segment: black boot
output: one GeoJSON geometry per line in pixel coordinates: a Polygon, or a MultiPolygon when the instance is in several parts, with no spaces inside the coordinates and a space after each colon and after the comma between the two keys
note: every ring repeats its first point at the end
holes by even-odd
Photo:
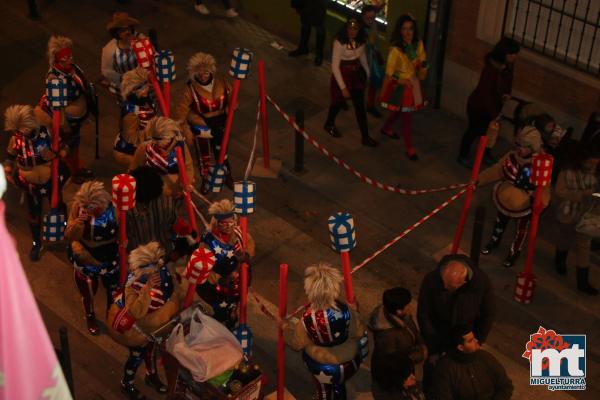
{"type": "Polygon", "coordinates": [[[499,239],[492,237],[488,243],[481,249],[481,254],[487,255],[491,253],[495,248],[497,248],[500,242],[499,239]]]}
{"type": "Polygon", "coordinates": [[[589,295],[598,295],[598,290],[590,285],[589,280],[589,268],[585,268],[577,267],[577,287],[578,291],[583,292],[589,295]]]}
{"type": "Polygon", "coordinates": [[[145,400],[146,398],[137,388],[133,383],[127,384],[121,383],[121,391],[128,399],[133,400],[145,400]]]}
{"type": "Polygon", "coordinates": [[[566,275],[567,271],[567,266],[566,262],[568,254],[568,251],[564,250],[560,250],[556,249],[555,258],[555,264],[556,272],[561,275],[566,275]]]}
{"type": "Polygon", "coordinates": [[[342,137],[342,135],[339,131],[335,125],[330,125],[326,124],[324,127],[324,128],[329,135],[336,138],[342,137]]]}
{"type": "Polygon", "coordinates": [[[90,313],[86,313],[85,317],[86,321],[87,328],[89,333],[94,336],[99,334],[99,327],[94,313],[90,313]]]}
{"type": "Polygon", "coordinates": [[[159,393],[166,393],[167,391],[167,387],[161,382],[159,377],[157,373],[154,373],[150,374],[146,374],[144,381],[149,387],[151,387],[159,393]]]}
{"type": "Polygon", "coordinates": [[[308,47],[308,43],[310,38],[311,28],[310,26],[301,25],[301,29],[300,42],[298,48],[288,53],[289,57],[297,57],[303,55],[309,54],[308,47]]]}
{"type": "Polygon", "coordinates": [[[503,262],[503,266],[507,268],[514,266],[520,254],[520,251],[510,251],[509,253],[503,262]]]}

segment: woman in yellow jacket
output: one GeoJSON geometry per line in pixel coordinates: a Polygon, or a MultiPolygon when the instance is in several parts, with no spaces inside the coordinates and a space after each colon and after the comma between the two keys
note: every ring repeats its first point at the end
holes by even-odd
{"type": "Polygon", "coordinates": [[[423,98],[420,81],[425,79],[428,67],[423,43],[418,38],[416,19],[406,14],[399,17],[391,39],[391,45],[387,60],[385,75],[381,98],[381,106],[391,112],[384,124],[381,133],[395,139],[400,138],[394,131],[392,126],[399,118],[401,123],[401,132],[404,139],[407,157],[415,162],[418,158],[412,142],[412,112],[421,109],[423,105],[423,98]]]}

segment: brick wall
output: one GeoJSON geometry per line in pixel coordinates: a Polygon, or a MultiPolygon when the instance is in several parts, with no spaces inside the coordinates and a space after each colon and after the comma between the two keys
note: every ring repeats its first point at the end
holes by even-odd
{"type": "MultiPolygon", "coordinates": [[[[567,67],[563,67],[532,52],[522,50],[515,67],[515,80],[513,86],[515,95],[547,105],[548,110],[561,123],[574,126],[579,129],[593,109],[599,94],[599,80],[567,67]],[[577,74],[581,79],[573,78],[577,74]]],[[[483,62],[484,55],[491,50],[492,45],[477,38],[476,33],[480,2],[493,0],[453,0],[451,12],[446,53],[446,67],[443,90],[448,92],[443,94],[443,104],[453,112],[464,113],[466,97],[476,84],[483,62]]]]}

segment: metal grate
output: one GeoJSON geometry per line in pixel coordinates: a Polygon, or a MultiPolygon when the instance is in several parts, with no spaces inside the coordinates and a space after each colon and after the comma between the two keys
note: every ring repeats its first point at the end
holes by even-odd
{"type": "Polygon", "coordinates": [[[600,75],[600,0],[507,0],[503,27],[505,35],[519,41],[522,46],[594,75],[600,75]]]}

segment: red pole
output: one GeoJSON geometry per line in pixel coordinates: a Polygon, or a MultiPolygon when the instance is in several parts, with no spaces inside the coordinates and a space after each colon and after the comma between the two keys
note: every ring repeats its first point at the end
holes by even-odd
{"type": "Polygon", "coordinates": [[[188,291],[187,291],[185,299],[184,298],[183,309],[184,309],[188,308],[192,303],[196,288],[197,284],[195,283],[190,283],[188,287],[188,291]]]}
{"type": "Polygon", "coordinates": [[[247,222],[248,224],[247,216],[241,214],[240,219],[240,226],[242,234],[242,248],[245,250],[247,246],[247,222]]]}
{"type": "Polygon", "coordinates": [[[163,114],[165,117],[169,117],[169,109],[168,109],[159,84],[157,78],[152,73],[149,75],[149,79],[151,83],[161,110],[163,114]]]}
{"type": "Polygon", "coordinates": [[[51,208],[54,209],[58,208],[59,196],[59,149],[60,119],[60,110],[55,109],[53,112],[53,126],[52,149],[55,155],[51,163],[52,184],[51,201],[51,208]]]}
{"type": "Polygon", "coordinates": [[[535,191],[533,210],[529,230],[527,254],[524,270],[524,275],[531,275],[532,273],[533,260],[535,251],[535,243],[537,235],[540,215],[543,208],[541,202],[542,191],[544,187],[540,185],[537,185],[535,191]]]}
{"type": "MultiPolygon", "coordinates": [[[[283,330],[280,324],[278,327],[278,341],[277,376],[277,400],[284,400],[285,390],[285,346],[283,338],[283,330]]],[[[288,264],[281,264],[280,267],[279,313],[279,318],[284,319],[287,312],[287,286],[288,264]]]]}
{"type": "Polygon", "coordinates": [[[171,88],[170,81],[168,81],[163,83],[164,96],[164,100],[166,109],[166,116],[169,116],[170,114],[171,91],[171,88]]]}
{"type": "Polygon", "coordinates": [[[237,101],[241,80],[235,79],[233,84],[232,93],[228,108],[228,112],[226,122],[225,129],[222,141],[218,160],[218,164],[223,165],[227,151],[228,144],[235,108],[237,105],[237,101]]]}
{"type": "Polygon", "coordinates": [[[193,230],[197,234],[196,241],[199,241],[199,235],[200,233],[197,227],[196,220],[192,203],[191,196],[188,189],[189,185],[189,181],[187,175],[185,167],[185,160],[182,147],[176,145],[176,152],[177,162],[179,173],[179,177],[182,188],[188,216],[190,224],[193,230]]]}
{"type": "Polygon", "coordinates": [[[241,263],[241,282],[240,297],[240,309],[239,324],[244,326],[247,322],[247,304],[248,282],[248,263],[241,263]]]}
{"type": "Polygon", "coordinates": [[[346,294],[347,303],[352,304],[355,302],[355,298],[353,288],[349,252],[345,251],[340,253],[342,268],[344,279],[346,294]]]}
{"type": "Polygon", "coordinates": [[[265,69],[263,60],[259,60],[258,63],[259,94],[260,98],[260,112],[262,132],[262,141],[263,157],[264,167],[269,170],[270,167],[269,141],[268,132],[268,128],[266,108],[266,90],[265,69]]]}
{"type": "Polygon", "coordinates": [[[126,250],[127,244],[126,219],[126,211],[122,210],[118,210],[119,226],[119,259],[120,265],[119,286],[123,286],[125,283],[127,275],[127,254],[126,250]]]}
{"type": "Polygon", "coordinates": [[[454,238],[451,251],[451,254],[456,254],[458,250],[464,229],[472,198],[473,192],[475,188],[474,184],[477,180],[482,162],[484,152],[487,142],[487,136],[481,136],[480,139],[472,172],[469,186],[468,186],[465,199],[454,238]]]}

